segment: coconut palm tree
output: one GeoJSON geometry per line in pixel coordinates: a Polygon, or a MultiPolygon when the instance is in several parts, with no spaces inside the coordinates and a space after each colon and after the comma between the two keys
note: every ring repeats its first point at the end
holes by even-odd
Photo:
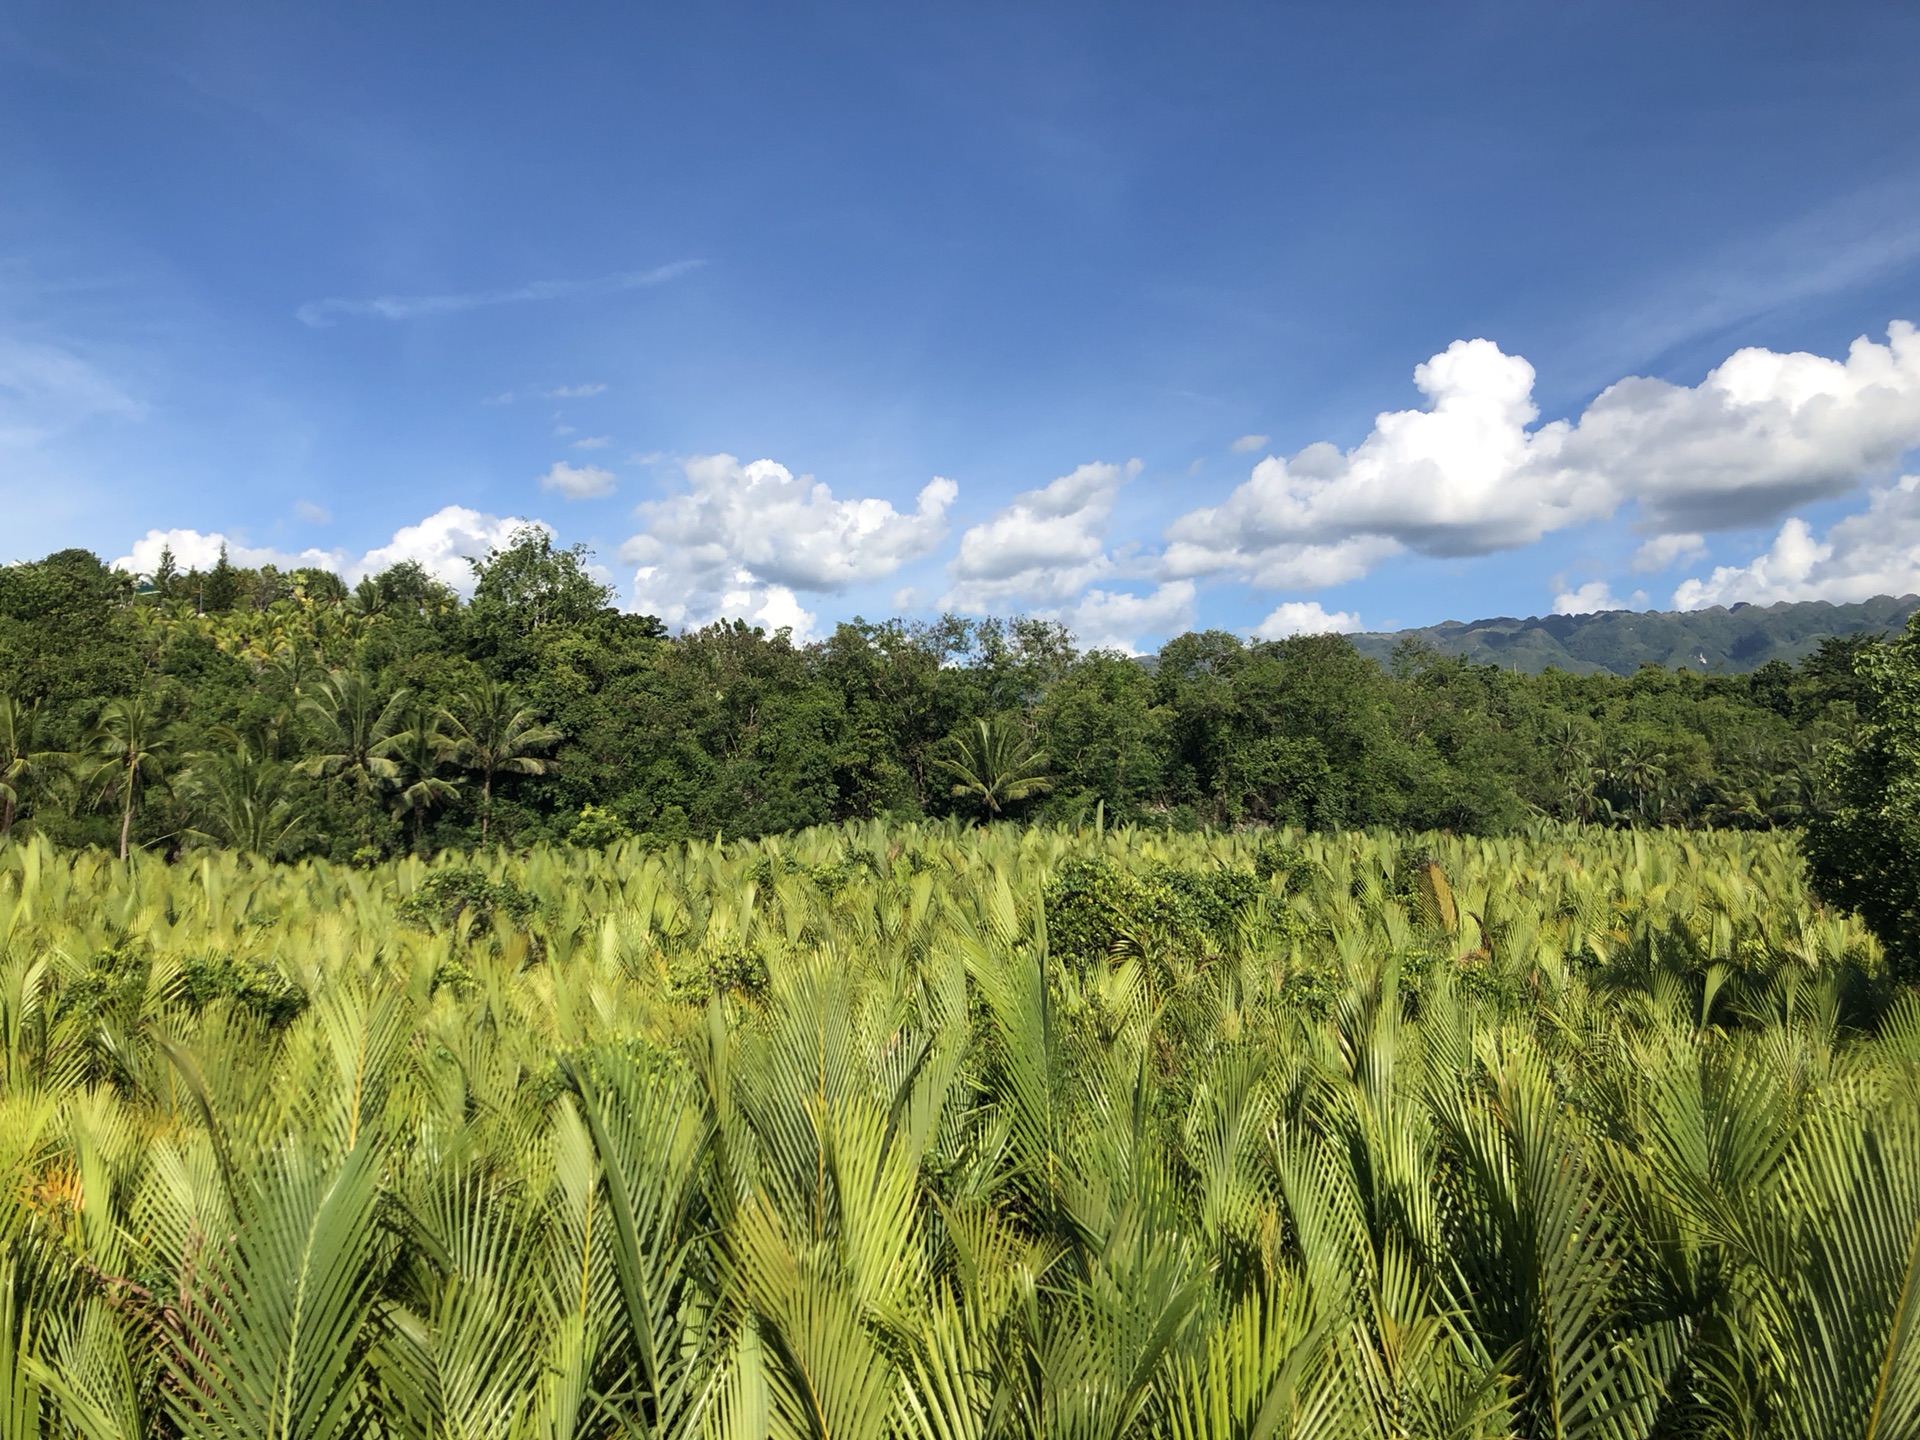
{"type": "Polygon", "coordinates": [[[197,755],[187,773],[184,785],[203,822],[192,832],[200,838],[236,850],[276,858],[294,846],[306,828],[306,817],[289,787],[290,768],[228,726],[215,730],[224,747],[197,755]]]}
{"type": "Polygon", "coordinates": [[[23,704],[9,696],[0,696],[0,845],[9,840],[19,804],[45,779],[52,766],[61,758],[58,753],[44,748],[41,742],[42,729],[39,703],[23,704]]]}
{"type": "Polygon", "coordinates": [[[118,798],[121,810],[118,856],[123,861],[128,859],[133,818],[143,789],[163,776],[164,765],[173,755],[173,734],[150,696],[142,695],[108,702],[86,739],[83,753],[94,762],[83,778],[88,786],[99,785],[102,800],[118,798]]]}
{"type": "Polygon", "coordinates": [[[418,853],[424,837],[424,824],[429,811],[458,797],[458,783],[443,778],[438,771],[456,754],[457,743],[445,728],[447,713],[438,707],[417,703],[399,714],[400,728],[380,742],[380,758],[393,766],[395,791],[390,804],[396,815],[411,818],[413,850],[418,853]]]}
{"type": "Polygon", "coordinates": [[[340,780],[354,792],[362,805],[362,843],[369,839],[365,815],[382,791],[400,776],[399,764],[385,753],[385,747],[400,728],[408,691],[403,689],[383,698],[365,674],[337,670],[313,686],[313,692],[299,701],[299,711],[312,721],[320,736],[319,749],[296,766],[301,773],[340,780]]]}
{"type": "Polygon", "coordinates": [[[494,776],[498,774],[545,775],[558,769],[558,762],[533,753],[556,743],[564,737],[558,728],[544,723],[506,684],[488,680],[462,693],[449,717],[453,760],[462,767],[479,773],[481,780],[481,843],[488,841],[494,776]]]}
{"type": "Polygon", "coordinates": [[[942,741],[932,759],[934,766],[953,778],[950,794],[957,798],[972,798],[981,804],[991,818],[999,818],[1008,806],[1050,790],[1054,782],[1048,771],[1048,756],[1035,747],[1028,729],[1016,715],[1004,714],[965,723],[942,741]]]}

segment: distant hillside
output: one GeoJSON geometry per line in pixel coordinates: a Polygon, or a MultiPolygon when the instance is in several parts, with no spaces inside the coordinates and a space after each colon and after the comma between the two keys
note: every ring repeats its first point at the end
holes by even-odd
{"type": "Polygon", "coordinates": [[[1908,595],[1837,605],[1826,602],[1784,602],[1764,607],[1744,603],[1689,612],[1616,611],[1519,619],[1500,617],[1385,633],[1363,633],[1349,637],[1361,651],[1386,663],[1398,643],[1412,638],[1445,652],[1534,674],[1552,667],[1576,673],[1607,671],[1628,676],[1645,663],[1725,673],[1750,671],[1773,659],[1796,663],[1830,637],[1897,631],[1920,604],[1920,596],[1908,595]]]}

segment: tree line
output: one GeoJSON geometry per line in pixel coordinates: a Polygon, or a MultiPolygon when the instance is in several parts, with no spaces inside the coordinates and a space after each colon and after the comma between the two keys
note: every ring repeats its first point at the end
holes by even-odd
{"type": "Polygon", "coordinates": [[[182,572],[167,555],[152,576],[120,574],[78,549],[0,569],[0,834],[24,826],[61,844],[182,849],[208,843],[270,855],[364,859],[485,844],[752,836],[872,816],[1131,823],[1181,830],[1254,824],[1504,832],[1543,816],[1617,826],[1801,827],[1835,808],[1824,753],[1859,725],[1869,638],[1833,639],[1797,667],[1774,662],[1749,675],[1706,675],[1646,667],[1634,676],[1511,673],[1407,644],[1383,667],[1335,635],[1252,643],[1220,630],[1179,636],[1150,658],[1077,648],[1062,626],[1038,619],[848,622],[813,644],[729,622],[673,637],[656,618],[620,612],[579,549],[530,528],[476,562],[471,600],[409,563],[349,586],[329,571],[216,566],[182,572]]]}

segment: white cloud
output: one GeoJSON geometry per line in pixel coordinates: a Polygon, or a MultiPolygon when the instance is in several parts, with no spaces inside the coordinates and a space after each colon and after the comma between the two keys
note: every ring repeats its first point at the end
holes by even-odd
{"type": "Polygon", "coordinates": [[[1403,548],[1437,556],[1477,555],[1534,542],[1551,531],[1610,515],[1631,501],[1647,525],[1696,532],[1755,523],[1810,499],[1839,494],[1891,467],[1920,440],[1920,336],[1906,322],[1894,322],[1885,345],[1857,339],[1845,361],[1752,349],[1738,351],[1693,388],[1633,377],[1609,386],[1578,419],[1536,426],[1532,365],[1485,340],[1458,341],[1414,371],[1428,408],[1380,414],[1370,435],[1348,452],[1322,441],[1289,458],[1269,457],[1220,505],[1192,511],[1169,526],[1165,568],[1173,576],[1228,574],[1272,586],[1321,585],[1354,578],[1403,548]]]}
{"type": "Polygon", "coordinates": [[[1270,437],[1264,434],[1248,434],[1240,437],[1233,442],[1229,448],[1232,453],[1239,454],[1247,453],[1260,449],[1268,444],[1270,437]]]}
{"type": "Polygon", "coordinates": [[[315,567],[342,572],[348,567],[345,551],[311,548],[298,552],[249,545],[218,532],[204,534],[188,527],[164,530],[153,529],[131,545],[129,554],[112,561],[112,568],[137,574],[151,574],[158,568],[163,550],[171,549],[179,570],[208,569],[215,565],[224,546],[231,564],[253,569],[270,565],[282,570],[315,567]]]}
{"type": "Polygon", "coordinates": [[[1880,595],[1920,594],[1920,476],[1909,475],[1872,493],[1867,510],[1836,521],[1819,540],[1801,517],[1787,519],[1768,550],[1743,566],[1717,566],[1707,579],[1689,578],[1678,587],[1672,600],[1677,609],[1689,610],[1744,601],[1757,604],[1805,600],[1854,602],[1880,595]]]}
{"type": "Polygon", "coordinates": [[[149,575],[157,566],[163,549],[171,548],[180,569],[207,569],[216,563],[223,544],[232,564],[252,568],[271,564],[282,570],[311,566],[333,570],[352,582],[406,561],[416,561],[437,579],[467,593],[475,580],[466,557],[483,558],[489,549],[504,545],[517,530],[530,526],[551,531],[542,521],[504,518],[458,506],[448,506],[415,524],[400,528],[389,543],[354,559],[344,550],[307,549],[296,553],[250,545],[218,532],[205,533],[190,529],[151,530],[111,564],[115,569],[149,575]]]}
{"type": "Polygon", "coordinates": [[[1077,602],[1047,615],[1065,623],[1083,649],[1110,649],[1132,654],[1141,653],[1142,638],[1163,638],[1189,630],[1193,624],[1196,589],[1192,581],[1181,580],[1162,584],[1143,597],[1120,591],[1088,590],[1077,602]]]}
{"type": "Polygon", "coordinates": [[[296,501],[293,508],[297,517],[305,522],[316,525],[325,525],[331,522],[332,514],[327,508],[311,501],[303,499],[296,501]]]}
{"type": "Polygon", "coordinates": [[[1625,600],[1616,597],[1605,580],[1595,580],[1556,595],[1551,612],[1557,615],[1571,615],[1588,614],[1610,611],[1645,608],[1649,598],[1644,591],[1636,591],[1625,600]]]}
{"type": "Polygon", "coordinates": [[[467,558],[483,558],[490,549],[504,546],[516,531],[533,526],[553,534],[552,527],[539,520],[497,516],[450,504],[414,525],[402,527],[387,545],[368,552],[347,570],[349,580],[380,572],[404,561],[415,561],[440,581],[466,593],[475,583],[467,558]]]}
{"type": "Polygon", "coordinates": [[[611,443],[611,436],[589,436],[573,442],[572,447],[576,449],[587,450],[593,450],[607,448],[611,443]]]}
{"type": "Polygon", "coordinates": [[[1706,551],[1705,538],[1696,531],[1656,536],[1641,544],[1631,561],[1633,570],[1638,573],[1656,573],[1667,569],[1679,562],[1697,559],[1706,551]]]}
{"type": "Polygon", "coordinates": [[[1694,530],[1727,529],[1771,519],[1796,504],[1846,493],[1864,480],[1891,470],[1905,451],[1920,443],[1920,335],[1906,322],[1893,323],[1885,346],[1856,338],[1844,362],[1801,352],[1782,354],[1754,347],[1738,351],[1692,389],[1645,377],[1622,380],[1595,399],[1568,440],[1560,465],[1586,484],[1611,484],[1621,499],[1634,499],[1649,523],[1694,530]]]}
{"type": "Polygon", "coordinates": [[[1356,633],[1364,628],[1358,613],[1342,611],[1328,613],[1318,602],[1283,602],[1254,629],[1254,635],[1261,640],[1272,640],[1301,635],[1356,633]]]}
{"type": "Polygon", "coordinates": [[[1164,582],[1143,595],[1095,584],[1143,574],[1147,564],[1107,548],[1106,531],[1120,487],[1140,473],[1141,461],[1126,464],[1088,463],[1038,489],[1023,492],[987,520],[966,530],[949,571],[952,585],[939,604],[973,614],[1013,608],[1065,624],[1082,646],[1138,653],[1142,638],[1159,638],[1190,628],[1194,620],[1195,584],[1184,577],[1164,582]]]}
{"type": "Polygon", "coordinates": [[[618,273],[583,281],[539,281],[507,290],[403,296],[383,296],[368,300],[331,298],[305,303],[295,312],[298,319],[314,329],[330,327],[343,317],[369,317],[396,321],[465,311],[477,308],[619,292],[663,284],[702,267],[704,260],[683,260],[644,271],[618,273]]]}
{"type": "Polygon", "coordinates": [[[1055,605],[1070,601],[1094,581],[1116,573],[1116,561],[1106,550],[1105,531],[1119,488],[1140,472],[1140,461],[1123,467],[1106,463],[1088,463],[1038,489],[1024,492],[986,521],[966,529],[950,571],[954,585],[942,604],[975,614],[1012,603],[1055,605]]]}
{"type": "Polygon", "coordinates": [[[556,461],[538,481],[543,489],[557,492],[566,499],[573,500],[604,497],[614,492],[617,478],[611,471],[591,465],[576,467],[564,461],[556,461]]]}
{"type": "Polygon", "coordinates": [[[554,387],[540,392],[545,398],[568,399],[591,398],[605,393],[609,386],[602,382],[590,382],[576,385],[554,387]]]}
{"type": "Polygon", "coordinates": [[[686,461],[687,492],[638,507],[647,527],[624,545],[621,558],[636,566],[635,605],[675,625],[700,624],[722,616],[791,627],[804,638],[813,619],[799,604],[798,593],[836,591],[855,583],[881,578],[931,551],[946,534],[946,513],[958,491],[953,481],[936,477],[919,491],[915,510],[903,513],[882,498],[836,499],[828,486],[767,459],[745,464],[724,453],[686,461]]]}

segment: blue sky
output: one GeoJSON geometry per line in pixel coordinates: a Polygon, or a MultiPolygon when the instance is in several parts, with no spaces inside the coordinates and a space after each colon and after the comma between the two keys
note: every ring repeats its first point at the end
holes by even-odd
{"type": "Polygon", "coordinates": [[[0,32],[0,560],[77,544],[140,566],[164,540],[270,558],[321,552],[350,573],[406,556],[444,568],[524,518],[591,545],[626,600],[686,624],[729,613],[817,632],[838,617],[962,609],[1058,614],[1090,641],[1142,646],[1194,624],[1265,633],[1588,607],[1832,597],[1920,587],[1920,362],[1920,197],[1920,8],[1904,4],[661,6],[14,4],[0,32]]]}

